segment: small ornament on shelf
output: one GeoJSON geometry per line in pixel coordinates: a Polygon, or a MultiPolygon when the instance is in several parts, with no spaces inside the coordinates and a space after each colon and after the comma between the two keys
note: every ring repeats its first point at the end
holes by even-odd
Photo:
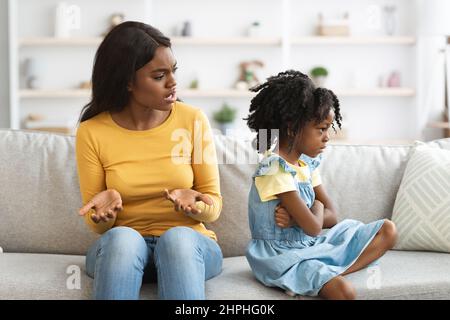
{"type": "Polygon", "coordinates": [[[75,5],[70,5],[64,2],[60,2],[56,7],[55,18],[55,37],[60,38],[67,38],[71,36],[71,31],[80,29],[81,25],[81,10],[79,6],[75,5]]]}
{"type": "Polygon", "coordinates": [[[76,129],[76,119],[54,119],[46,117],[41,114],[29,114],[25,119],[24,124],[25,128],[30,130],[34,130],[51,132],[55,132],[69,134],[73,134],[76,129]]]}
{"type": "Polygon", "coordinates": [[[79,88],[82,89],[92,89],[92,82],[90,81],[84,81],[80,83],[79,88]]]}
{"type": "Polygon", "coordinates": [[[181,31],[181,36],[186,37],[191,37],[192,35],[192,25],[191,21],[186,21],[183,23],[183,27],[181,31]]]}
{"type": "Polygon", "coordinates": [[[400,81],[401,83],[400,77],[400,73],[397,71],[393,71],[389,76],[387,82],[387,87],[399,87],[401,86],[400,81]]]}
{"type": "Polygon", "coordinates": [[[222,134],[226,134],[227,130],[232,128],[233,126],[236,115],[236,109],[232,107],[227,103],[226,102],[222,105],[221,109],[213,113],[213,117],[216,122],[217,122],[222,133],[222,134]]]}
{"type": "Polygon", "coordinates": [[[107,30],[103,33],[102,34],[103,38],[107,34],[115,27],[125,21],[125,16],[124,14],[119,12],[119,13],[112,13],[109,19],[109,26],[107,30]]]}
{"type": "Polygon", "coordinates": [[[253,21],[249,27],[248,26],[247,32],[247,36],[250,37],[260,37],[261,35],[261,25],[259,21],[253,21]]]}
{"type": "Polygon", "coordinates": [[[264,62],[257,60],[247,61],[240,63],[240,75],[234,87],[239,90],[247,90],[252,87],[258,85],[260,82],[256,74],[257,70],[264,67],[264,62]]]}
{"type": "Polygon", "coordinates": [[[317,31],[318,35],[323,36],[349,36],[350,32],[349,19],[349,15],[347,11],[342,17],[334,18],[325,18],[323,14],[319,12],[318,19],[318,24],[317,31]]]}
{"type": "Polygon", "coordinates": [[[39,89],[40,87],[40,83],[39,79],[36,75],[36,69],[35,60],[31,58],[25,58],[22,62],[20,67],[21,75],[21,87],[28,89],[39,89]]]}
{"type": "Polygon", "coordinates": [[[190,83],[189,85],[189,89],[198,89],[199,87],[199,82],[198,78],[194,78],[190,83]]]}
{"type": "Polygon", "coordinates": [[[325,67],[321,66],[317,66],[313,68],[312,68],[310,72],[311,77],[317,88],[318,87],[323,87],[326,81],[328,74],[329,74],[327,69],[325,67]]]}
{"type": "Polygon", "coordinates": [[[384,24],[386,33],[390,36],[394,35],[396,28],[396,7],[393,5],[388,5],[383,7],[384,15],[384,24]]]}

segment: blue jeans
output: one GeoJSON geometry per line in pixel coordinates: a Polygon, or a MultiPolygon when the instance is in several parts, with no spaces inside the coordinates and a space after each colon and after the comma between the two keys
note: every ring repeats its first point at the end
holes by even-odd
{"type": "Polygon", "coordinates": [[[154,236],[144,237],[132,228],[126,227],[115,227],[103,234],[89,249],[86,258],[86,269],[89,276],[94,278],[93,299],[139,299],[142,282],[157,280],[158,286],[158,295],[160,299],[184,300],[205,299],[205,281],[217,275],[221,272],[223,256],[220,248],[214,240],[188,227],[175,227],[168,230],[159,237],[154,236]]]}

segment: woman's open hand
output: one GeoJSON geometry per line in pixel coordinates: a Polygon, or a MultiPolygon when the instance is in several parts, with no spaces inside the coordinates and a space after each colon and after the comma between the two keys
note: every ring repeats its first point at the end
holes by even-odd
{"type": "Polygon", "coordinates": [[[169,190],[165,189],[165,197],[173,203],[176,211],[182,210],[186,214],[198,214],[202,211],[198,210],[195,205],[197,201],[202,201],[208,205],[212,205],[213,203],[212,199],[207,195],[191,189],[175,189],[169,192],[169,190]]]}
{"type": "Polygon", "coordinates": [[[282,228],[292,227],[296,224],[293,218],[292,217],[285,208],[280,205],[282,204],[278,204],[275,208],[275,221],[278,226],[282,228]]]}
{"type": "Polygon", "coordinates": [[[79,215],[84,216],[92,209],[96,210],[91,215],[92,220],[96,223],[101,222],[99,221],[107,222],[111,219],[115,219],[118,213],[123,209],[122,204],[122,200],[120,195],[117,191],[113,189],[109,189],[101,192],[96,195],[84,206],[79,210],[79,215]]]}

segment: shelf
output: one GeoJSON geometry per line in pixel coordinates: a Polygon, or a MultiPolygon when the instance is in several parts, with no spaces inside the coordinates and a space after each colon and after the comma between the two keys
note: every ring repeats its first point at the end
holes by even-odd
{"type": "MultiPolygon", "coordinates": [[[[88,89],[73,89],[55,90],[57,89],[49,90],[37,90],[28,89],[24,90],[20,90],[20,97],[25,99],[28,98],[82,98],[89,97],[92,92],[88,89]]],[[[196,97],[201,98],[205,98],[212,97],[210,98],[221,97],[251,97],[255,94],[249,91],[228,89],[195,90],[189,89],[184,90],[178,90],[177,95],[181,98],[196,97]]]]}
{"type": "Polygon", "coordinates": [[[330,139],[329,145],[334,145],[397,145],[402,146],[406,145],[408,146],[413,144],[415,140],[401,139],[391,139],[375,140],[377,139],[372,140],[368,140],[348,139],[330,139]]]}
{"type": "Polygon", "coordinates": [[[246,37],[198,37],[172,37],[171,40],[173,45],[272,45],[274,46],[281,45],[281,38],[272,37],[274,38],[246,37]]]}
{"type": "Polygon", "coordinates": [[[181,90],[177,91],[177,95],[181,98],[186,98],[190,97],[195,98],[205,98],[212,97],[210,98],[218,97],[237,98],[254,97],[255,93],[248,91],[244,90],[228,89],[203,89],[205,90],[199,89],[187,89],[185,90],[181,90]]]}
{"type": "Polygon", "coordinates": [[[397,37],[392,36],[390,37],[380,37],[346,36],[334,37],[324,36],[312,36],[308,37],[293,37],[290,42],[295,45],[414,45],[416,41],[415,37],[407,37],[409,36],[397,37]]]}
{"type": "Polygon", "coordinates": [[[445,121],[440,122],[436,121],[438,122],[432,122],[428,123],[428,127],[430,128],[445,129],[450,129],[450,122],[443,122],[445,121]]]}
{"type": "Polygon", "coordinates": [[[86,89],[69,89],[55,90],[57,89],[49,90],[28,89],[26,90],[20,90],[19,94],[20,98],[85,98],[90,96],[92,90],[86,89]]]}
{"type": "Polygon", "coordinates": [[[376,97],[411,97],[415,96],[415,90],[411,88],[365,88],[367,89],[361,88],[351,88],[347,89],[343,88],[344,89],[337,89],[333,90],[337,96],[342,97],[371,97],[369,96],[376,97]]]}
{"type": "MultiPolygon", "coordinates": [[[[416,95],[414,89],[408,88],[377,88],[373,89],[338,89],[334,90],[337,96],[342,97],[367,97],[371,96],[376,97],[407,97],[416,95]]],[[[251,98],[256,94],[250,91],[230,89],[182,89],[177,91],[177,95],[181,98],[215,98],[219,97],[232,98],[251,98]]],[[[20,98],[81,98],[90,97],[91,91],[87,89],[41,90],[28,90],[20,90],[20,98]]]]}
{"type": "MultiPolygon", "coordinates": [[[[217,37],[172,37],[171,41],[173,45],[281,45],[281,38],[275,38],[227,37],[223,38],[217,37]]],[[[26,46],[86,46],[99,45],[103,39],[102,37],[65,38],[43,37],[34,37],[30,38],[21,38],[19,41],[19,46],[25,47],[26,46]]]]}
{"type": "MultiPolygon", "coordinates": [[[[416,41],[415,37],[362,37],[350,36],[346,37],[308,36],[303,37],[293,37],[290,40],[293,45],[414,45],[416,41]]],[[[281,38],[277,37],[171,37],[172,45],[216,45],[220,46],[231,45],[258,45],[279,46],[282,42],[281,38]]],[[[21,38],[19,41],[19,46],[88,46],[99,45],[103,39],[102,37],[81,37],[65,38],[43,37],[31,37],[29,38],[21,38]]]]}
{"type": "Polygon", "coordinates": [[[96,46],[100,44],[103,38],[99,37],[76,37],[66,38],[44,37],[32,37],[30,38],[23,38],[19,39],[18,45],[23,47],[30,46],[96,46]]]}

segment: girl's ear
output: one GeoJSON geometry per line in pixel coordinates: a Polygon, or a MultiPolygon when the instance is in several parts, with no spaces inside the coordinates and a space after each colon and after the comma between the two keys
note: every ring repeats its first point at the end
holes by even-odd
{"type": "Polygon", "coordinates": [[[292,128],[292,123],[288,123],[287,126],[287,134],[289,138],[291,138],[295,136],[295,134],[291,128],[292,128]]]}

